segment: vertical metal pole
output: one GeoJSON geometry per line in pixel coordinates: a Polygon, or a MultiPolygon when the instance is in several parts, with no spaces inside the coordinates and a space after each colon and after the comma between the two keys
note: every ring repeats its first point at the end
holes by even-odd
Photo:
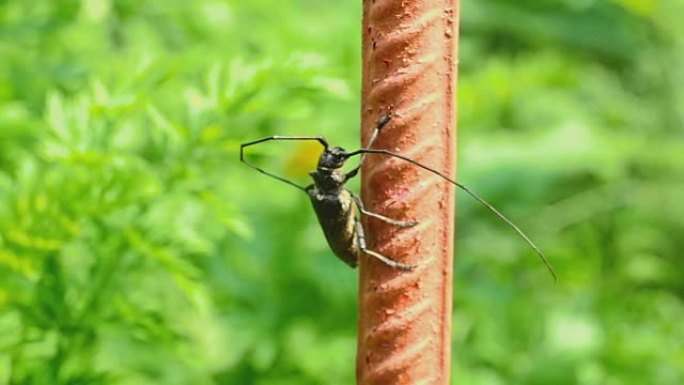
{"type": "MultiPolygon", "coordinates": [[[[416,384],[449,384],[450,360],[454,207],[454,189],[440,179],[405,162],[380,155],[369,155],[362,172],[362,197],[368,209],[396,219],[416,219],[420,224],[411,228],[403,229],[372,219],[364,221],[370,248],[401,262],[418,265],[415,271],[405,272],[390,268],[371,257],[362,258],[360,262],[359,330],[357,360],[357,383],[361,385],[416,384]]],[[[381,133],[374,147],[396,151],[453,176],[455,172],[455,134],[458,22],[459,0],[363,0],[363,51],[362,142],[367,144],[374,122],[390,108],[393,112],[393,120],[381,133]]]]}

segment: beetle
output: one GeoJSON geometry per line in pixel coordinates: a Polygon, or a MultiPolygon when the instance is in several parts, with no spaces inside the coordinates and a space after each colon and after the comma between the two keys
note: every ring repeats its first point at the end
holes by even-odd
{"type": "Polygon", "coordinates": [[[393,113],[389,111],[377,121],[368,144],[365,148],[350,152],[340,147],[331,147],[323,136],[284,136],[274,135],[241,144],[240,151],[240,161],[261,173],[297,188],[306,193],[309,197],[328,244],[335,255],[351,267],[357,267],[360,256],[367,254],[394,268],[405,271],[412,271],[415,266],[402,263],[367,248],[364,230],[356,213],[372,217],[401,228],[414,226],[418,222],[397,220],[366,210],[359,196],[344,186],[348,181],[357,175],[364,161],[366,154],[377,154],[395,157],[432,173],[461,189],[486,207],[515,230],[540,258],[555,281],[557,280],[556,273],[542,252],[522,230],[499,211],[467,187],[444,174],[403,155],[383,149],[375,149],[371,148],[383,127],[389,123],[393,113]],[[265,141],[298,140],[318,141],[324,149],[318,160],[317,168],[310,174],[314,182],[307,186],[301,186],[280,176],[270,173],[251,163],[244,156],[245,148],[265,141]],[[359,164],[348,173],[342,169],[347,160],[358,155],[362,156],[359,164]]]}

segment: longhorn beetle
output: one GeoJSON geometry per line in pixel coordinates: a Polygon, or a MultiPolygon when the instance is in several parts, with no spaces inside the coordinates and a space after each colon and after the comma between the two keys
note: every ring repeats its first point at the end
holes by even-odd
{"type": "Polygon", "coordinates": [[[341,147],[330,147],[324,136],[270,136],[242,144],[240,150],[240,161],[261,173],[288,184],[304,192],[309,196],[328,244],[337,257],[352,267],[356,267],[362,254],[367,254],[396,269],[407,271],[412,270],[415,266],[401,263],[367,248],[364,231],[360,221],[356,214],[354,206],[358,208],[360,213],[399,227],[412,227],[418,222],[395,220],[365,209],[359,196],[345,187],[345,183],[358,174],[367,154],[380,154],[398,158],[437,175],[446,181],[458,187],[485,206],[516,231],[537,254],[555,281],[557,280],[556,273],[542,252],[520,228],[490,204],[468,188],[438,171],[400,154],[388,150],[371,148],[382,128],[388,124],[392,116],[391,111],[381,117],[377,122],[367,147],[349,153],[341,147]],[[268,141],[277,140],[302,140],[317,141],[325,148],[319,158],[316,170],[310,173],[313,183],[305,187],[266,171],[247,161],[244,156],[244,148],[268,141]],[[360,164],[346,173],[342,168],[347,160],[356,155],[361,155],[360,164]]]}

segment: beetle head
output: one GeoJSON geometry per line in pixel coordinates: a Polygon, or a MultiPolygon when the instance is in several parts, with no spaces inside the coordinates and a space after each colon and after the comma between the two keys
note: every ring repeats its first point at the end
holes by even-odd
{"type": "Polygon", "coordinates": [[[344,164],[347,158],[347,152],[343,148],[339,147],[333,147],[325,150],[321,155],[318,162],[318,168],[336,169],[341,168],[344,164]]]}

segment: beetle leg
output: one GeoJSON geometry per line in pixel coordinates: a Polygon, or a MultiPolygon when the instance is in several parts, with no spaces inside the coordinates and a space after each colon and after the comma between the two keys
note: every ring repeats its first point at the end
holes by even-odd
{"type": "MultiPolygon", "coordinates": [[[[372,147],[379,134],[380,130],[391,121],[392,113],[390,109],[387,113],[380,117],[376,123],[370,139],[368,143],[364,148],[368,149],[372,147]]],[[[351,179],[357,175],[365,160],[365,156],[362,155],[359,165],[346,174],[345,181],[351,179]]]]}
{"type": "Polygon", "coordinates": [[[357,175],[359,171],[360,167],[360,165],[353,169],[345,175],[345,183],[349,180],[357,175]]]}
{"type": "Polygon", "coordinates": [[[359,196],[352,191],[348,190],[357,206],[362,214],[378,219],[382,221],[396,226],[405,228],[414,226],[419,222],[415,221],[403,221],[397,220],[375,213],[365,210],[364,206],[359,196]]]}
{"type": "Polygon", "coordinates": [[[381,254],[371,250],[367,249],[365,238],[365,234],[362,226],[360,221],[355,217],[355,230],[357,238],[361,251],[371,256],[376,258],[387,265],[391,267],[400,270],[407,271],[411,271],[416,267],[414,266],[401,263],[384,256],[381,254]]]}

